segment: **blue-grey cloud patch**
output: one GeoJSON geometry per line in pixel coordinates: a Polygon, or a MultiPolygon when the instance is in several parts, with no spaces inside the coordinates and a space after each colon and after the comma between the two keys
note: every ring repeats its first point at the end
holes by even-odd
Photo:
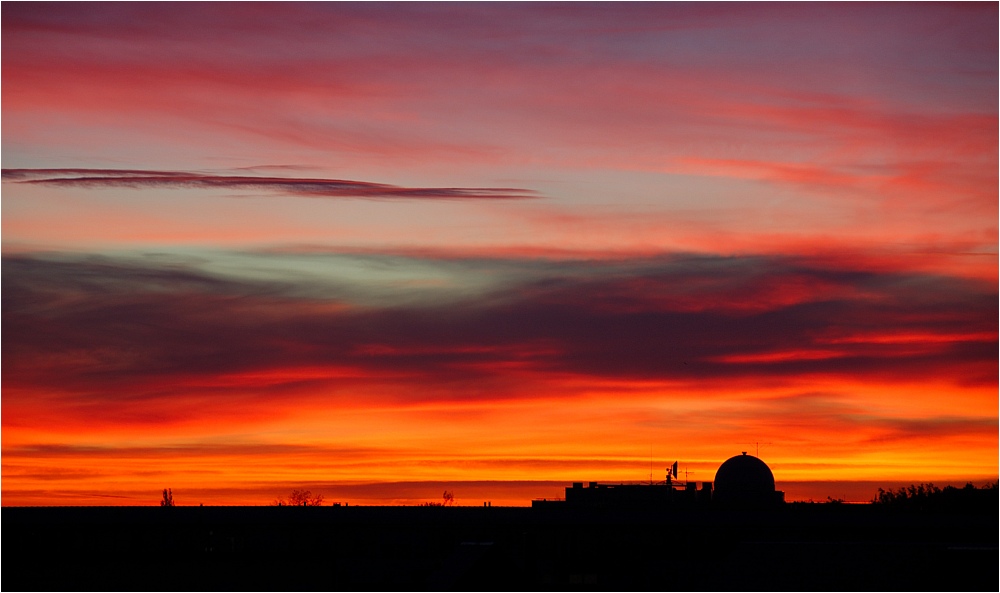
{"type": "Polygon", "coordinates": [[[126,170],[108,169],[3,169],[3,178],[12,182],[47,186],[88,188],[117,187],[140,189],[154,188],[258,191],[289,196],[316,198],[345,198],[391,200],[510,200],[536,198],[540,195],[531,189],[507,188],[405,187],[370,182],[321,178],[312,178],[208,174],[176,171],[126,170]]]}

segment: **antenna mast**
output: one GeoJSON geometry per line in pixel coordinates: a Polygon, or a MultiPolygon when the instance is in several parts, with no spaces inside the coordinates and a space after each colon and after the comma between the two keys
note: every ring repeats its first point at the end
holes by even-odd
{"type": "Polygon", "coordinates": [[[742,443],[745,444],[751,444],[755,445],[755,456],[759,458],[759,449],[760,445],[770,445],[774,443],[768,442],[764,442],[754,441],[756,442],[748,443],[742,443]]]}

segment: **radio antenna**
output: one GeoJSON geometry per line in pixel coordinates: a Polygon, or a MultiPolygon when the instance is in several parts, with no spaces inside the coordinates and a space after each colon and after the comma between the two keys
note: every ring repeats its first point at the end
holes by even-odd
{"type": "Polygon", "coordinates": [[[755,456],[759,458],[759,449],[760,445],[770,445],[774,443],[768,442],[764,442],[754,441],[756,442],[748,443],[741,443],[744,444],[751,444],[755,445],[755,456]]]}

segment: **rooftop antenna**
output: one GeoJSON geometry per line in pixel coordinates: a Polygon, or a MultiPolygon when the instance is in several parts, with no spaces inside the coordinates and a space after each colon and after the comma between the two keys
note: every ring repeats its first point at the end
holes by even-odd
{"type": "Polygon", "coordinates": [[[671,466],[666,469],[666,485],[671,486],[672,484],[672,478],[676,478],[677,476],[678,463],[676,460],[671,466]]]}
{"type": "Polygon", "coordinates": [[[755,456],[759,458],[759,449],[760,445],[770,445],[774,443],[768,442],[764,442],[754,441],[756,442],[748,443],[742,443],[745,444],[754,444],[755,446],[755,456]]]}

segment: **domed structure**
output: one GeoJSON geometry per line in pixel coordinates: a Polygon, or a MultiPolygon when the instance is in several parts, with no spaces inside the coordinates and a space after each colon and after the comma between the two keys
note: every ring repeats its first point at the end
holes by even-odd
{"type": "Polygon", "coordinates": [[[783,493],[776,492],[774,477],[769,467],[761,459],[744,453],[726,460],[718,469],[715,478],[713,500],[725,504],[732,504],[744,506],[756,506],[773,504],[783,499],[783,493]]]}

